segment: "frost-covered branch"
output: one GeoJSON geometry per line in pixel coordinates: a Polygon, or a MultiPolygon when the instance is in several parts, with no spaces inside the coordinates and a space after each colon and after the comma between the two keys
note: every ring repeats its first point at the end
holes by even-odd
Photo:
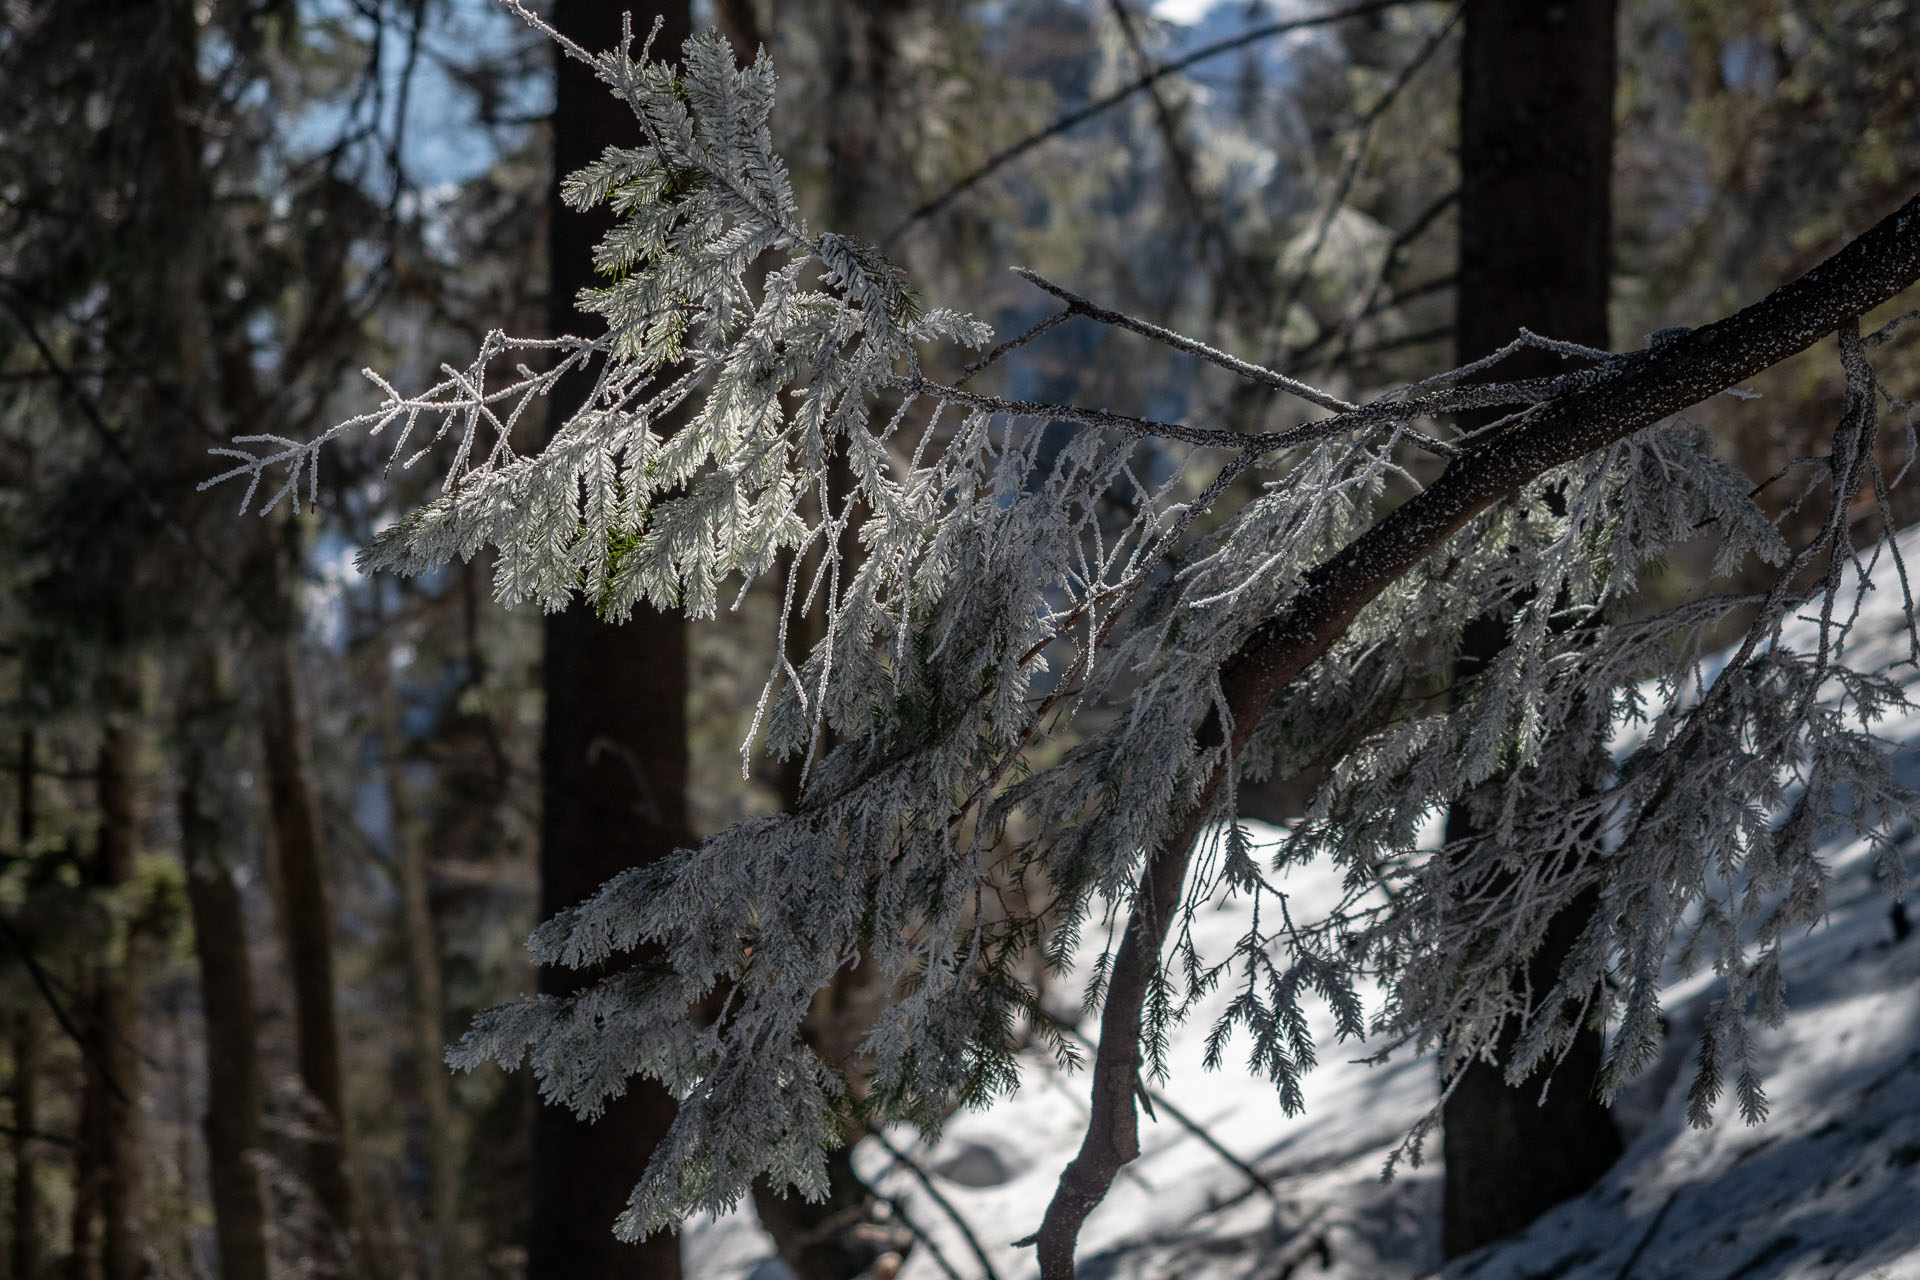
{"type": "MultiPolygon", "coordinates": [[[[1108,989],[1093,1083],[1093,1114],[1082,1149],[1068,1169],[1038,1237],[1043,1277],[1070,1277],[1079,1226],[1139,1147],[1132,1089],[1142,1065],[1140,1041],[1149,986],[1177,910],[1187,867],[1236,757],[1246,748],[1270,703],[1346,635],[1360,611],[1439,549],[1475,517],[1558,466],[1573,462],[1732,387],[1848,325],[1844,358],[1858,350],[1857,319],[1920,281],[1920,197],[1916,197],[1822,265],[1732,317],[1650,346],[1530,411],[1509,431],[1454,462],[1437,482],[1310,571],[1297,595],[1248,634],[1220,668],[1223,711],[1211,711],[1200,733],[1201,746],[1231,744],[1214,761],[1185,820],[1146,859],[1108,989]]],[[[1574,958],[1580,970],[1561,979],[1565,991],[1591,990],[1610,949],[1597,938],[1574,958]]],[[[1656,950],[1642,946],[1638,1017],[1630,1018],[1627,1036],[1645,1038],[1656,950]]],[[[1571,901],[1605,860],[1561,857],[1573,869],[1547,900],[1571,901]]],[[[1791,826],[1804,864],[1809,857],[1818,792],[1808,787],[1791,826]]],[[[1726,795],[1778,797],[1777,765],[1794,757],[1765,753],[1765,781],[1750,778],[1726,795]]],[[[1885,682],[1849,690],[1868,722],[1899,695],[1885,682]]],[[[1825,624],[1811,681],[1788,679],[1786,689],[1804,708],[1826,675],[1825,624]]],[[[1715,1029],[1745,1050],[1744,1002],[1729,1000],[1715,1029]]],[[[1873,798],[1911,812],[1917,800],[1894,783],[1882,763],[1873,798]]],[[[1524,848],[1553,852],[1568,849],[1564,822],[1544,841],[1514,842],[1524,848]]],[[[1537,1060],[1550,1026],[1509,1070],[1523,1079],[1537,1060]]],[[[1428,1032],[1464,1029],[1414,1002],[1428,1032]]],[[[1516,914],[1505,934],[1522,958],[1531,951],[1516,914]]],[[[1775,843],[1764,822],[1745,833],[1761,848],[1775,843]]],[[[1797,667],[1751,672],[1764,688],[1797,667]]],[[[1854,489],[1836,481],[1835,511],[1843,513],[1854,489]]],[[[1671,929],[1677,914],[1669,902],[1650,914],[1671,929]]],[[[1474,1046],[1489,1042],[1484,1014],[1477,1035],[1454,1038],[1474,1046]]],[[[1802,911],[1819,897],[1802,889],[1795,905],[1802,911]]],[[[1872,776],[1871,755],[1849,761],[1872,776]]],[[[1440,981],[1457,981],[1457,969],[1441,968],[1440,981]]],[[[1809,725],[1819,735],[1838,734],[1838,727],[1809,725]]],[[[1536,932],[1553,912],[1535,910],[1536,932]]],[[[1631,852],[1653,845],[1644,830],[1631,852]]],[[[1554,600],[1555,591],[1534,591],[1534,600],[1554,600]]],[[[1859,415],[1857,395],[1850,394],[1849,416],[1859,415]]],[[[1721,939],[1738,954],[1736,935],[1721,939]]]]}
{"type": "Polygon", "coordinates": [[[618,620],[643,601],[703,617],[784,563],[780,640],[745,751],[809,758],[832,732],[795,813],[745,822],[614,881],[531,939],[538,961],[586,968],[642,947],[658,959],[563,998],[530,1000],[482,1014],[451,1060],[530,1065],[546,1097],[591,1117],[637,1073],[662,1081],[683,1102],[618,1228],[632,1236],[734,1201],[759,1177],[823,1194],[823,1148],[857,1120],[937,1129],[951,1109],[1011,1088],[1029,1034],[1069,1061],[1078,1053],[1043,1011],[1025,966],[1091,962],[1090,1003],[1103,1005],[1091,1125],[1037,1237],[1045,1276],[1069,1277],[1077,1228],[1136,1150],[1139,1080],[1162,1069],[1168,1028],[1210,990],[1232,986],[1208,1058],[1241,1041],[1290,1107],[1317,1053],[1304,1005],[1331,1006],[1338,1035],[1444,1046],[1455,1066],[1520,1022],[1513,1072],[1553,1059],[1586,1015],[1616,1027],[1609,1082],[1635,1071],[1650,1049],[1660,961],[1683,936],[1727,977],[1695,1085],[1703,1114],[1729,1071],[1745,1112],[1765,1106],[1747,1068],[1749,1009],[1776,1009],[1778,940],[1818,911],[1823,884],[1811,834],[1837,820],[1883,840],[1889,812],[1920,813],[1871,728],[1902,696],[1884,673],[1850,667],[1859,595],[1903,562],[1855,548],[1846,513],[1869,487],[1886,518],[1878,409],[1913,410],[1879,384],[1858,320],[1920,277],[1920,200],[1908,205],[1813,272],[1735,316],[1616,355],[1521,333],[1570,361],[1559,377],[1488,383],[1503,352],[1357,405],[1030,276],[1065,307],[943,381],[993,335],[976,319],[927,305],[875,247],[805,226],[771,139],[772,63],[742,68],[711,34],[688,43],[680,65],[574,48],[637,113],[642,145],[612,150],[566,183],[568,199],[617,213],[581,306],[606,322],[594,338],[486,339],[474,360],[416,394],[376,378],[383,402],[309,443],[255,435],[224,451],[249,504],[316,498],[319,448],[352,432],[392,433],[391,466],[439,459],[443,492],[378,535],[362,563],[416,573],[492,546],[501,601],[586,602],[618,620]],[[1284,431],[1241,433],[972,390],[969,379],[1056,324],[1102,322],[1311,405],[1284,431]],[[1831,515],[1810,545],[1790,548],[1701,427],[1664,422],[1837,331],[1849,393],[1830,455],[1806,469],[1831,515]],[[897,997],[869,1028],[858,1082],[815,1055],[798,1033],[816,993],[852,963],[872,964],[897,997]],[[1780,573],[1773,592],[1651,610],[1640,574],[1675,545],[1713,538],[1718,575],[1758,558],[1780,573]],[[1312,802],[1267,868],[1232,821],[1237,783],[1268,775],[1311,781],[1312,802]],[[1603,902],[1547,999],[1519,1008],[1510,986],[1560,906],[1585,893],[1603,902]],[[1347,873],[1348,897],[1324,920],[1295,920],[1269,876],[1304,858],[1331,858],[1347,873]],[[1201,956],[1187,924],[1197,901],[1217,892],[1250,897],[1255,923],[1228,956],[1201,956]],[[527,410],[565,382],[585,399],[543,448],[515,440],[527,410]],[[1424,817],[1456,802],[1477,806],[1474,840],[1437,856],[1416,842],[1424,817]],[[1453,680],[1463,635],[1498,609],[1512,641],[1472,679],[1453,680]],[[1704,637],[1740,609],[1758,618],[1730,663],[1709,662],[1704,637]],[[1471,409],[1504,411],[1489,425],[1438,440],[1414,428],[1471,409]],[[805,659],[788,659],[783,628],[807,611],[825,622],[805,659]],[[1446,454],[1446,471],[1426,485],[1402,461],[1414,446],[1446,454]],[[1360,984],[1378,980],[1386,1003],[1363,1010],[1360,984]],[[1082,947],[1106,923],[1118,943],[1082,947]]]}

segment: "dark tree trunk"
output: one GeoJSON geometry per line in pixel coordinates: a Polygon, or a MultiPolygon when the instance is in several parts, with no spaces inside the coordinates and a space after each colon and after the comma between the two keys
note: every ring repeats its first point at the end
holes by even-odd
{"type": "MultiPolygon", "coordinates": [[[[202,1120],[221,1280],[270,1280],[270,1255],[266,1198],[259,1158],[264,1150],[262,1127],[263,1089],[255,1032],[256,1014],[243,904],[223,855],[224,808],[208,792],[208,750],[196,737],[197,726],[183,726],[178,804],[181,828],[181,848],[202,999],[209,1104],[202,1120]]],[[[207,688],[204,709],[210,712],[217,690],[207,688]]]]}
{"type": "MultiPolygon", "coordinates": [[[[119,962],[103,971],[97,1005],[100,1056],[125,1096],[107,1097],[102,1113],[100,1174],[101,1272],[104,1280],[133,1280],[141,1273],[144,1238],[142,1215],[141,1130],[138,1102],[142,1088],[139,1018],[143,949],[137,924],[129,927],[119,962]]],[[[100,822],[98,857],[99,885],[109,897],[126,892],[135,875],[136,842],[135,793],[135,740],[129,720],[136,697],[130,692],[119,701],[104,733],[98,757],[100,822]]]]}
{"type": "MultiPolygon", "coordinates": [[[[541,914],[544,918],[576,904],[622,870],[665,856],[689,840],[685,808],[687,659],[684,620],[640,606],[629,623],[613,627],[578,604],[547,620],[544,672],[546,715],[542,746],[541,914]]],[[[617,1241],[611,1228],[675,1112],[671,1095],[654,1081],[636,1081],[595,1123],[583,1123],[561,1108],[540,1104],[534,1118],[527,1280],[674,1280],[680,1275],[678,1238],[662,1232],[634,1246],[617,1241]]],[[[583,216],[560,203],[557,182],[613,144],[633,145],[640,137],[633,115],[590,72],[556,52],[557,81],[552,133],[556,184],[549,201],[550,328],[554,333],[581,332],[598,322],[573,307],[578,292],[594,281],[590,250],[610,223],[604,209],[583,216]]],[[[645,33],[659,16],[665,22],[653,50],[675,60],[693,25],[686,0],[637,5],[609,0],[557,0],[550,18],[558,30],[594,51],[618,42],[623,12],[632,11],[636,30],[645,33]]],[[[543,993],[563,995],[597,976],[549,967],[540,972],[543,993]]],[[[554,426],[570,406],[556,401],[554,426]]]]}
{"type": "MultiPolygon", "coordinates": [[[[33,1134],[39,1129],[40,1030],[37,1014],[29,1008],[15,1013],[11,1030],[12,1077],[8,1086],[14,1132],[10,1138],[13,1178],[9,1256],[15,1280],[37,1280],[41,1270],[39,1173],[33,1134]]],[[[36,789],[37,749],[35,729],[30,725],[20,729],[17,768],[17,852],[29,857],[36,834],[36,789]]]]}
{"type": "Polygon", "coordinates": [[[349,1170],[350,1154],[339,1021],[333,962],[332,912],[318,817],[307,768],[303,725],[297,698],[291,641],[283,638],[271,645],[261,726],[280,930],[295,1001],[296,1054],[301,1085],[318,1114],[312,1118],[313,1135],[305,1141],[304,1171],[319,1207],[345,1253],[352,1254],[356,1221],[349,1170]]]}
{"type": "MultiPolygon", "coordinates": [[[[1457,359],[1463,363],[1485,355],[1517,337],[1520,328],[1605,349],[1609,343],[1610,204],[1615,64],[1615,0],[1468,0],[1462,53],[1460,245],[1456,327],[1457,359]]],[[[1453,1258],[1520,1230],[1551,1207],[1587,1189],[1613,1164],[1622,1147],[1611,1117],[1591,1094],[1603,1051],[1600,1034],[1590,1028],[1558,1067],[1544,1106],[1539,1103],[1545,1073],[1511,1089],[1497,1066],[1476,1062],[1465,1069],[1443,1112],[1443,1251],[1453,1258]]],[[[1575,907],[1554,921],[1529,971],[1532,990],[1550,986],[1591,911],[1575,907]]],[[[1487,662],[1506,640],[1496,623],[1473,628],[1462,656],[1463,674],[1487,662]]],[[[1498,367],[1501,378],[1562,372],[1566,362],[1556,354],[1528,349],[1498,367]]],[[[1462,808],[1448,819],[1448,840],[1471,834],[1462,808]]],[[[1498,1046],[1503,1059],[1516,1036],[1510,1032],[1498,1046]]]]}
{"type": "Polygon", "coordinates": [[[69,1213],[69,1248],[64,1267],[64,1280],[96,1280],[100,1275],[99,1242],[99,1217],[102,1182],[102,1135],[106,1123],[104,1112],[109,1102],[108,1090],[98,1072],[89,1066],[83,1078],[75,1139],[72,1202],[69,1213]]]}
{"type": "MultiPolygon", "coordinates": [[[[1518,0],[1468,0],[1465,17],[1461,74],[1461,180],[1456,342],[1460,360],[1478,358],[1514,339],[1522,326],[1553,337],[1604,347],[1609,341],[1608,303],[1611,262],[1611,179],[1615,66],[1615,0],[1561,0],[1544,4],[1518,0]]],[[[1567,361],[1553,352],[1525,351],[1500,367],[1502,377],[1565,371],[1567,361]]]]}
{"type": "Polygon", "coordinates": [[[460,1280],[468,1271],[459,1218],[461,1157],[455,1129],[444,1055],[445,1037],[442,968],[431,900],[426,849],[415,822],[402,764],[404,745],[397,709],[398,693],[389,686],[375,690],[383,766],[401,898],[401,923],[405,946],[419,1094],[427,1141],[429,1229],[427,1275],[435,1280],[460,1280]]]}
{"type": "MultiPolygon", "coordinates": [[[[143,1250],[142,1191],[138,1100],[142,1084],[138,1010],[141,951],[137,931],[130,928],[107,953],[120,959],[93,961],[88,976],[95,1061],[88,1070],[81,1098],[68,1274],[71,1280],[131,1280],[139,1274],[143,1250]]],[[[138,705],[131,681],[112,678],[107,699],[107,719],[96,758],[99,829],[89,882],[105,901],[119,903],[134,879],[136,824],[134,809],[135,740],[129,721],[138,705]]]]}
{"type": "Polygon", "coordinates": [[[10,1222],[12,1235],[9,1254],[13,1275],[19,1280],[37,1280],[41,1271],[39,1174],[33,1135],[39,1128],[38,1077],[40,1069],[38,1020],[32,1012],[24,1009],[14,1015],[11,1039],[12,1070],[9,1091],[14,1131],[10,1137],[13,1183],[10,1222]]]}

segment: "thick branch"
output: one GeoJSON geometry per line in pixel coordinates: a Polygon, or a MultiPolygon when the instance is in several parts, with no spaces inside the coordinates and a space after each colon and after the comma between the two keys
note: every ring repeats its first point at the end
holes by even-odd
{"type": "MultiPolygon", "coordinates": [[[[1362,608],[1482,511],[1555,466],[1576,459],[1739,384],[1835,332],[1845,322],[1884,304],[1920,280],[1920,195],[1813,270],[1732,316],[1612,363],[1530,410],[1512,429],[1452,462],[1440,479],[1315,569],[1284,610],[1255,629],[1223,667],[1220,677],[1232,718],[1231,751],[1242,749],[1272,698],[1334,644],[1362,608]]],[[[1148,856],[1142,872],[1110,983],[1093,1074],[1092,1112],[1081,1150],[1065,1171],[1037,1238],[1042,1280],[1071,1280],[1078,1231],[1122,1167],[1138,1154],[1138,1124],[1134,1101],[1141,1061],[1140,1038],[1145,996],[1178,903],[1188,863],[1231,759],[1219,765],[1179,833],[1148,856]]],[[[1199,734],[1203,745],[1221,742],[1221,727],[1211,715],[1199,734]]]]}

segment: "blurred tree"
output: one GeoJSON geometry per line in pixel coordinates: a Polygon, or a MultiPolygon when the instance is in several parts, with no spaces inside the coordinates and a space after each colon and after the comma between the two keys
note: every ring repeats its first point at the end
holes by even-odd
{"type": "Polygon", "coordinates": [[[209,653],[181,701],[176,745],[179,776],[178,808],[181,848],[202,998],[208,1093],[217,1102],[207,1107],[202,1120],[221,1280],[270,1280],[272,1268],[264,1169],[267,1153],[262,1125],[263,1099],[262,1069],[255,1030],[258,1013],[244,905],[231,871],[237,859],[230,833],[243,826],[231,784],[240,729],[234,703],[209,653]]]}
{"type": "MultiPolygon", "coordinates": [[[[7,616],[31,690],[16,713],[30,724],[105,724],[95,769],[102,814],[122,814],[127,797],[169,797],[134,821],[104,821],[98,857],[66,859],[120,898],[128,827],[142,842],[179,843],[200,936],[210,1074],[233,1085],[208,1136],[224,1269],[250,1276],[261,1259],[256,1197],[263,1167],[273,1171],[281,1256],[322,1272],[349,1266],[342,1243],[357,1229],[347,1061],[336,994],[334,884],[343,869],[325,815],[299,684],[315,682],[305,597],[314,528],[279,519],[216,547],[200,531],[215,499],[195,497],[207,447],[245,430],[310,422],[323,409],[394,287],[428,282],[421,203],[402,173],[409,87],[421,62],[421,4],[379,5],[351,14],[305,14],[283,5],[169,3],[14,7],[0,49],[13,117],[0,135],[0,367],[7,380],[9,527],[25,614],[7,616]],[[282,957],[263,993],[230,981],[249,936],[221,879],[263,843],[270,847],[282,957]],[[210,700],[201,672],[235,662],[243,717],[256,726],[258,757],[232,754],[217,728],[197,728],[210,700]],[[292,977],[295,1090],[278,1087],[278,1068],[249,1069],[241,1037],[276,1054],[281,974],[292,977]],[[164,745],[141,731],[147,690],[174,707],[164,745]],[[204,779],[209,751],[253,784],[234,796],[204,779]],[[280,1111],[262,1124],[258,1075],[265,1075],[280,1111]],[[213,841],[203,803],[226,835],[249,828],[254,840],[213,841]],[[184,545],[186,561],[154,551],[184,545]]],[[[99,1082],[84,1092],[69,1270],[130,1274],[159,1233],[198,1229],[138,1208],[136,1173],[158,1165],[133,1126],[100,1120],[118,1100],[99,1082]]],[[[92,942],[88,966],[104,982],[99,1059],[135,1052],[147,1012],[126,979],[161,964],[134,934],[92,942]]],[[[393,1240],[362,1240],[359,1264],[395,1271],[393,1240]]],[[[111,904],[114,920],[144,921],[137,902],[111,904]]],[[[440,227],[456,245],[467,226],[440,227]]]]}

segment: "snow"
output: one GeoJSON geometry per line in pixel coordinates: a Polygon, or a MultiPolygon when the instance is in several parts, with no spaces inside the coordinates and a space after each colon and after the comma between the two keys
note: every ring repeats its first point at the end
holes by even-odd
{"type": "MultiPolygon", "coordinates": [[[[1380,1180],[1387,1155],[1436,1098],[1433,1062],[1403,1054],[1380,1066],[1359,1063],[1369,1046],[1333,1043],[1329,1016],[1316,1017],[1322,1061],[1305,1079],[1305,1113],[1285,1117],[1273,1089],[1235,1068],[1206,1072],[1202,1041],[1225,992],[1196,1012],[1170,1046],[1170,1078],[1154,1089],[1269,1181],[1262,1189],[1160,1109],[1158,1122],[1142,1119],[1142,1152],[1083,1230],[1079,1272],[1087,1280],[1268,1280],[1289,1276],[1383,1280],[1440,1275],[1449,1280],[1599,1280],[1701,1277],[1725,1280],[1920,1280],[1920,934],[1896,943],[1871,851],[1856,841],[1823,849],[1833,875],[1828,922],[1786,948],[1789,1012],[1782,1026],[1758,1034],[1771,1117],[1750,1127],[1724,1099],[1711,1129],[1693,1130],[1684,1119],[1695,1028],[1717,985],[1711,974],[1673,975],[1664,1001],[1671,1028],[1663,1054],[1621,1101],[1617,1112],[1631,1144],[1619,1164],[1586,1195],[1560,1206],[1517,1237],[1440,1268],[1438,1167],[1432,1163],[1380,1180]]],[[[1036,1229],[1061,1169],[1077,1148],[1086,1113],[1086,1076],[1063,1076],[1038,1052],[1028,1053],[1019,1092],[984,1111],[956,1114],[932,1151],[907,1130],[888,1137],[924,1169],[981,1243],[1001,1280],[1033,1276],[1032,1252],[1011,1243],[1036,1229]]],[[[787,1280],[749,1209],[722,1218],[691,1222],[682,1238],[690,1280],[787,1280]]],[[[869,1138],[855,1150],[856,1167],[970,1280],[981,1271],[960,1231],[915,1178],[869,1138]]],[[[1864,670],[1905,660],[1908,653],[1891,566],[1882,560],[1850,645],[1849,662],[1864,670]]],[[[1211,904],[1195,922],[1202,953],[1224,954],[1246,927],[1242,906],[1211,904]]],[[[1330,867],[1306,867],[1283,883],[1297,915],[1334,901],[1340,882],[1330,867]]],[[[1920,781],[1920,715],[1879,730],[1907,744],[1908,782],[1920,781]]],[[[945,1274],[925,1246],[914,1249],[901,1280],[932,1280],[945,1274]]],[[[1920,563],[1920,531],[1901,538],[1908,564],[1920,563]]],[[[1920,877],[1920,838],[1907,838],[1909,875],[1920,877]]],[[[1789,638],[1804,644],[1814,624],[1798,622],[1789,638]]],[[[1278,832],[1254,827],[1256,841],[1273,842],[1278,832]]],[[[1056,993],[1064,1012],[1075,993],[1056,993]]]]}

